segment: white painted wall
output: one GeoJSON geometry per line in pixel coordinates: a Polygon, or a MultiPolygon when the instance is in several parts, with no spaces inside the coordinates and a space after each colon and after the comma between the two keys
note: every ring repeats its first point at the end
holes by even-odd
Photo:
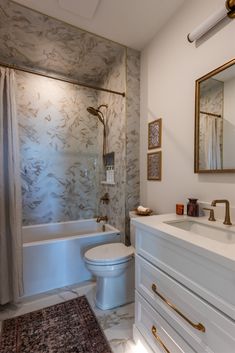
{"type": "Polygon", "coordinates": [[[141,172],[141,203],[148,206],[161,213],[174,211],[176,202],[186,202],[188,197],[196,197],[204,201],[210,201],[216,198],[227,198],[235,206],[235,174],[216,174],[210,175],[194,174],[194,120],[195,80],[210,71],[235,57],[235,46],[233,42],[235,35],[235,20],[226,20],[209,35],[198,43],[190,44],[186,38],[187,34],[214,12],[224,5],[224,0],[187,0],[181,9],[142,52],[141,85],[141,150],[140,154],[141,172]],[[163,136],[162,140],[163,162],[162,182],[147,181],[146,173],[147,135],[147,123],[159,117],[163,118],[163,136]]]}
{"type": "Polygon", "coordinates": [[[224,86],[224,113],[223,136],[223,156],[224,168],[234,168],[235,164],[235,152],[234,154],[235,148],[235,78],[230,79],[232,80],[225,81],[224,86]]]}

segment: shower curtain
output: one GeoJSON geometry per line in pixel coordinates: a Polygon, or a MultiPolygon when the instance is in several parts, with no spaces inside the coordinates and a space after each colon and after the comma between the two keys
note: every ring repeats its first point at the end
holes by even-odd
{"type": "Polygon", "coordinates": [[[23,294],[22,247],[22,234],[21,219],[22,211],[20,178],[19,157],[18,124],[17,122],[15,93],[15,81],[14,70],[0,67],[0,72],[0,306],[10,302],[17,302],[18,298],[23,294]]]}
{"type": "Polygon", "coordinates": [[[202,162],[203,169],[209,170],[216,169],[221,169],[222,167],[221,155],[220,138],[220,124],[217,118],[212,116],[206,115],[200,115],[200,135],[201,133],[200,142],[200,148],[201,152],[202,162]]]}

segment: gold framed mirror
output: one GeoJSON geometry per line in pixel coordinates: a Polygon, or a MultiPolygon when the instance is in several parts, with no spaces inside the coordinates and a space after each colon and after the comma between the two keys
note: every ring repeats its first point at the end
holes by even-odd
{"type": "Polygon", "coordinates": [[[195,84],[195,134],[194,157],[194,173],[226,173],[235,172],[235,58],[198,79],[195,84]]]}

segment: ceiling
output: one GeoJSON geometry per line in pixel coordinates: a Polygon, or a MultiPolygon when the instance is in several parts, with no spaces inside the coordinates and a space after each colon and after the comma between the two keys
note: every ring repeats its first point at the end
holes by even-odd
{"type": "Polygon", "coordinates": [[[143,49],[148,42],[153,38],[156,33],[170,18],[179,8],[185,0],[93,0],[14,0],[18,3],[81,28],[127,46],[131,48],[139,50],[143,49]]]}

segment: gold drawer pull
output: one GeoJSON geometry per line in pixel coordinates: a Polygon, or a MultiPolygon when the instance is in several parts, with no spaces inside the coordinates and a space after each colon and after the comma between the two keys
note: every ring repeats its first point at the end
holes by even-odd
{"type": "Polygon", "coordinates": [[[153,335],[163,348],[164,349],[166,353],[170,353],[170,352],[160,338],[157,333],[157,330],[155,326],[152,326],[152,333],[153,335]]]}
{"type": "Polygon", "coordinates": [[[177,313],[188,323],[196,329],[200,331],[205,332],[205,327],[200,323],[196,324],[194,323],[190,320],[175,307],[175,305],[174,305],[161,295],[157,290],[157,286],[154,284],[152,284],[152,288],[153,292],[157,295],[169,306],[177,313]]]}

